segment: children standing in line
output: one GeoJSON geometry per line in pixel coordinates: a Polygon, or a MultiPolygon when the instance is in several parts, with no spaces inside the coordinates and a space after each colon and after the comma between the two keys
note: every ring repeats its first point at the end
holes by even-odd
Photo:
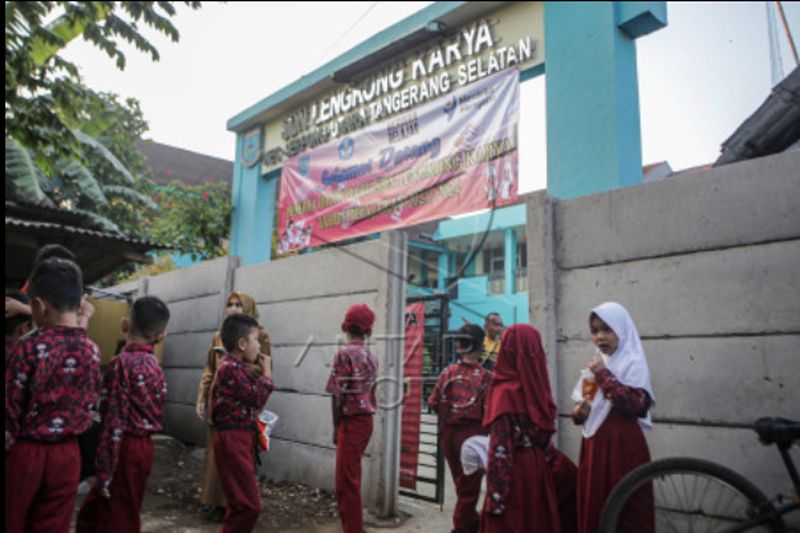
{"type": "Polygon", "coordinates": [[[163,340],[170,314],[166,305],[156,297],[149,296],[137,299],[132,305],[129,316],[123,320],[121,328],[128,340],[122,352],[112,359],[104,377],[100,400],[100,411],[102,418],[99,447],[97,453],[97,483],[82,504],[78,517],[76,531],[80,533],[100,532],[137,533],[140,529],[140,512],[147,482],[153,462],[152,434],[161,430],[163,423],[163,404],[168,394],[164,373],[153,354],[155,344],[163,340]]]}
{"type": "Polygon", "coordinates": [[[488,396],[484,425],[490,429],[489,459],[487,474],[487,490],[480,527],[482,533],[507,532],[558,533],[560,529],[557,497],[550,467],[546,463],[546,451],[555,430],[556,406],[552,398],[545,356],[538,331],[526,324],[515,324],[504,333],[488,396]]]}
{"type": "Polygon", "coordinates": [[[6,431],[5,524],[7,532],[37,531],[68,532],[79,480],[80,458],[76,437],[91,426],[91,409],[97,400],[100,378],[100,358],[97,346],[87,338],[85,330],[78,327],[77,311],[81,302],[83,283],[81,271],[71,260],[49,259],[37,265],[30,278],[29,288],[32,316],[39,330],[18,342],[9,359],[6,369],[6,431]]]}
{"type": "MultiPolygon", "coordinates": [[[[593,375],[580,378],[571,396],[576,403],[572,416],[574,423],[583,425],[583,435],[578,474],[578,519],[580,533],[593,533],[597,531],[600,515],[606,499],[619,480],[636,467],[651,460],[643,431],[653,428],[649,412],[655,401],[644,351],[635,325],[626,309],[618,303],[608,302],[591,310],[589,322],[593,342],[600,353],[594,356],[587,365],[593,375]]],[[[624,515],[620,530],[646,533],[655,529],[652,487],[641,489],[629,507],[632,511],[624,515]]]]}
{"type": "Polygon", "coordinates": [[[211,388],[211,403],[213,422],[218,432],[214,442],[214,459],[227,504],[222,533],[251,531],[257,522],[261,509],[260,494],[255,473],[255,461],[258,450],[258,437],[256,419],[274,387],[270,377],[271,367],[270,357],[260,353],[259,334],[259,324],[254,318],[241,314],[234,314],[224,321],[221,330],[221,337],[226,351],[211,388]],[[257,375],[247,364],[257,362],[261,371],[257,375]]]}
{"type": "Polygon", "coordinates": [[[373,424],[372,416],[377,410],[375,387],[378,364],[377,360],[365,345],[365,338],[371,334],[375,316],[372,310],[364,304],[352,305],[347,311],[340,329],[347,334],[348,345],[336,354],[331,373],[326,386],[326,392],[332,394],[333,442],[336,447],[336,493],[341,521],[344,533],[363,533],[363,524],[361,493],[361,459],[372,434],[373,424]]]}
{"type": "Polygon", "coordinates": [[[460,458],[463,443],[471,437],[487,434],[482,424],[485,407],[487,389],[491,380],[491,373],[480,365],[485,333],[481,327],[469,323],[459,329],[456,341],[456,350],[460,356],[460,360],[444,369],[440,375],[427,403],[439,416],[439,432],[443,451],[452,475],[457,495],[457,501],[453,516],[453,532],[457,533],[478,531],[479,517],[476,507],[480,494],[482,471],[478,471],[468,475],[464,474],[460,458]]]}

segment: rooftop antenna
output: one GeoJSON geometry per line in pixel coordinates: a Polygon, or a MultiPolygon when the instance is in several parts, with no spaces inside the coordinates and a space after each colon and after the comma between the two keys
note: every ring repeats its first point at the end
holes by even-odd
{"type": "Polygon", "coordinates": [[[784,78],[780,46],[778,39],[777,24],[774,2],[767,1],[765,3],[767,19],[767,25],[769,44],[769,49],[771,72],[771,84],[773,87],[779,83],[784,78]]]}
{"type": "Polygon", "coordinates": [[[781,19],[785,33],[795,60],[795,66],[800,65],[800,58],[798,57],[798,53],[784,12],[783,7],[780,1],[776,1],[775,3],[778,9],[778,12],[781,18],[781,19]]]}

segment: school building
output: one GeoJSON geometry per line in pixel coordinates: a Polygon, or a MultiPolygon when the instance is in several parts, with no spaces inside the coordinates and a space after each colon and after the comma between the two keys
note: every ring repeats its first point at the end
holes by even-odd
{"type": "MultiPolygon", "coordinates": [[[[157,294],[169,303],[172,315],[162,361],[169,384],[166,432],[202,447],[206,429],[194,414],[194,401],[211,337],[221,323],[226,294],[235,289],[252,294],[272,341],[276,389],[267,406],[281,417],[262,473],[333,490],[335,449],[330,441],[329,398],[323,390],[339,340],[341,319],[349,304],[368,303],[378,314],[371,346],[380,363],[382,403],[364,460],[363,495],[365,505],[378,517],[396,516],[401,493],[440,502],[439,480],[445,471],[434,440],[404,438],[403,410],[405,313],[409,302],[420,301],[438,313],[439,335],[467,320],[481,323],[486,311],[500,311],[505,323],[526,322],[540,330],[559,416],[555,445],[577,461],[581,442],[580,431],[569,421],[570,393],[592,350],[587,324],[589,310],[603,301],[620,301],[634,316],[647,353],[656,400],[649,445],[653,457],[688,456],[714,460],[742,473],[771,495],[787,484],[774,450],[759,446],[750,425],[758,416],[793,416],[800,401],[796,347],[800,338],[800,280],[796,273],[800,258],[800,152],[798,148],[800,69],[789,75],[729,140],[715,166],[672,175],[663,163],[654,167],[663,179],[643,179],[635,41],[667,25],[665,2],[435,2],[230,118],[226,127],[237,135],[233,180],[232,255],[114,288],[127,294],[157,294]],[[468,123],[504,96],[512,103],[516,84],[544,75],[547,97],[547,189],[514,199],[511,188],[494,190],[495,208],[465,217],[455,210],[439,219],[415,220],[412,231],[400,224],[360,230],[349,217],[334,212],[324,231],[343,233],[351,227],[357,240],[314,241],[322,227],[311,223],[317,195],[349,202],[347,209],[376,221],[384,208],[400,219],[416,212],[408,204],[380,203],[378,213],[348,194],[368,178],[389,188],[390,182],[359,156],[363,133],[384,129],[399,165],[416,158],[454,170],[452,182],[466,190],[485,176],[518,179],[511,133],[482,152],[469,144],[483,130],[468,123]],[[410,448],[419,457],[410,488],[400,466],[410,448]],[[426,127],[441,128],[407,152],[396,149],[426,127]],[[273,256],[272,248],[299,249],[310,245],[317,251],[273,256]],[[322,172],[316,162],[331,161],[322,172]]],[[[425,173],[405,170],[395,181],[407,187],[425,173]]],[[[442,206],[460,191],[448,186],[442,206]]]]}

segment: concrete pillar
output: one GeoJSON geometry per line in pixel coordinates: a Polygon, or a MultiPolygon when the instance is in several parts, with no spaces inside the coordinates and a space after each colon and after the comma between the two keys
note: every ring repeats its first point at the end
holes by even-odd
{"type": "Polygon", "coordinates": [[[506,295],[510,295],[514,293],[515,285],[515,279],[514,272],[516,265],[516,236],[514,231],[511,227],[504,230],[504,282],[505,288],[504,292],[506,295]]]}
{"type": "Polygon", "coordinates": [[[444,292],[446,288],[446,278],[450,276],[449,269],[449,254],[441,253],[438,258],[438,271],[437,288],[440,293],[444,292]]]}
{"type": "Polygon", "coordinates": [[[244,146],[244,133],[238,133],[237,138],[237,148],[232,187],[232,202],[233,206],[230,247],[230,254],[240,256],[243,266],[271,261],[271,249],[274,217],[277,201],[276,193],[280,170],[263,177],[260,174],[261,165],[257,163],[249,168],[241,163],[244,146]]]}
{"type": "Polygon", "coordinates": [[[558,198],[566,199],[640,183],[642,179],[640,124],[635,39],[666,25],[666,6],[664,2],[545,2],[545,20],[548,193],[558,198]]]}
{"type": "MultiPolygon", "coordinates": [[[[540,332],[547,359],[548,370],[553,397],[558,399],[558,348],[556,324],[557,280],[557,265],[555,255],[555,220],[554,215],[555,201],[544,190],[528,197],[526,218],[528,286],[529,294],[529,318],[531,325],[540,332]]],[[[561,443],[561,433],[557,432],[556,445],[561,443]]]]}
{"type": "Polygon", "coordinates": [[[388,265],[386,281],[386,310],[385,359],[380,371],[383,393],[376,421],[380,420],[380,449],[376,497],[372,507],[376,516],[383,519],[393,517],[397,514],[400,466],[402,385],[404,355],[405,309],[407,267],[407,236],[401,231],[390,231],[381,238],[388,243],[388,265]]]}

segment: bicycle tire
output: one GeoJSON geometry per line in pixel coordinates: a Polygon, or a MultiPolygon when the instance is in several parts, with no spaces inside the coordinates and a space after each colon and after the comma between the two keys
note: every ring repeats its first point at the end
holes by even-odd
{"type": "MultiPolygon", "coordinates": [[[[616,533],[620,515],[633,494],[647,483],[662,480],[668,476],[681,475],[698,476],[724,484],[733,493],[738,493],[749,505],[748,509],[757,514],[751,516],[772,511],[774,507],[767,496],[753,484],[739,474],[717,463],[693,458],[669,458],[652,462],[641,466],[628,473],[616,486],[607,499],[601,514],[599,532],[604,533],[616,533]]],[[[771,522],[762,526],[772,532],[785,533],[786,527],[782,519],[778,517],[771,522]]],[[[659,508],[659,504],[656,500],[656,511],[659,516],[680,515],[680,513],[667,507],[659,508]]],[[[742,511],[746,514],[750,512],[746,509],[742,511]]],[[[709,488],[710,480],[705,487],[709,488]]],[[[713,529],[712,531],[726,531],[713,529]]],[[[689,511],[690,514],[697,511],[689,511]]]]}

